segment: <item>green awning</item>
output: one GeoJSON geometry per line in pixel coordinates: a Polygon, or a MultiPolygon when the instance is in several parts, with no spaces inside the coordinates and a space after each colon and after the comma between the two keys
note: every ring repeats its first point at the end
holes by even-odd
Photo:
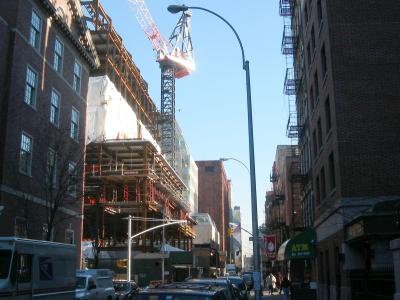
{"type": "Polygon", "coordinates": [[[278,251],[277,260],[279,261],[288,260],[303,259],[314,258],[315,256],[316,233],[315,230],[310,228],[306,230],[300,234],[284,242],[280,247],[278,251]]]}

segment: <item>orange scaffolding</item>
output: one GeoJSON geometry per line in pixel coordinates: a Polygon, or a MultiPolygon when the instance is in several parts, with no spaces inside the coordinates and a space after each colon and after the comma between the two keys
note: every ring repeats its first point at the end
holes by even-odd
{"type": "MultiPolygon", "coordinates": [[[[185,186],[179,177],[166,161],[164,157],[158,153],[156,148],[150,141],[138,139],[128,140],[107,140],[103,142],[94,142],[87,145],[85,169],[85,193],[84,200],[86,225],[84,232],[84,239],[95,238],[90,227],[95,228],[95,234],[99,240],[126,240],[126,221],[122,219],[130,215],[143,218],[163,218],[189,220],[189,225],[181,224],[167,230],[167,237],[176,246],[190,247],[194,233],[190,221],[187,204],[183,201],[182,194],[185,186]],[[100,212],[101,218],[95,216],[100,212]]],[[[155,248],[161,237],[161,230],[153,234],[142,235],[135,243],[142,248],[149,249],[155,248]]],[[[137,222],[135,230],[139,231],[152,226],[152,223],[143,220],[137,222]]]]}

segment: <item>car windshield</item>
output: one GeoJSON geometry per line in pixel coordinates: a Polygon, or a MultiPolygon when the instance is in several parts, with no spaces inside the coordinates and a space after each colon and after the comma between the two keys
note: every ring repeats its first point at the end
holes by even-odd
{"type": "Polygon", "coordinates": [[[190,293],[184,294],[169,294],[171,293],[165,294],[158,293],[156,294],[139,294],[136,298],[135,300],[211,300],[211,298],[212,297],[195,294],[188,294],[190,293]]]}
{"type": "Polygon", "coordinates": [[[130,290],[130,284],[128,283],[114,283],[114,287],[115,291],[126,291],[130,290]]]}
{"type": "Polygon", "coordinates": [[[9,250],[0,250],[0,279],[4,279],[8,277],[9,269],[10,265],[11,257],[12,252],[9,250]]]}
{"type": "Polygon", "coordinates": [[[78,277],[80,276],[76,277],[76,289],[84,289],[86,286],[86,277],[78,277]]]}

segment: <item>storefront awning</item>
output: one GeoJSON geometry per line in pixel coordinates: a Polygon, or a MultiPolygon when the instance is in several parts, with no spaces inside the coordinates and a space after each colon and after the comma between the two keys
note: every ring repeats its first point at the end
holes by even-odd
{"type": "Polygon", "coordinates": [[[300,234],[284,242],[280,247],[278,251],[277,258],[278,261],[299,259],[303,259],[314,258],[315,256],[316,233],[314,229],[308,229],[300,234]]]}

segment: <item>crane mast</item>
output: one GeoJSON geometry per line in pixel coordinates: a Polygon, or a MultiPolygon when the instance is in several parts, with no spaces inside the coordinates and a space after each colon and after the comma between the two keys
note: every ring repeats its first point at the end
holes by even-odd
{"type": "Polygon", "coordinates": [[[175,117],[175,79],[185,77],[195,70],[195,66],[193,52],[193,48],[190,33],[190,20],[191,14],[189,11],[183,12],[168,41],[163,37],[154,21],[144,0],[128,0],[134,7],[136,12],[136,16],[139,23],[152,44],[157,54],[157,62],[159,63],[161,71],[161,113],[158,126],[160,137],[162,153],[173,168],[176,169],[175,154],[176,154],[175,117]]]}

